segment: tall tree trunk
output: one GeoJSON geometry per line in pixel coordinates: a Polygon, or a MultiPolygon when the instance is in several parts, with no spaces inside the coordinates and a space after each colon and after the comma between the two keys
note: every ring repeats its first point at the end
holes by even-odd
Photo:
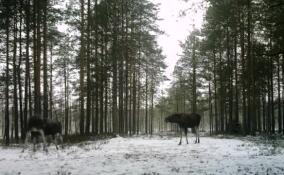
{"type": "MultiPolygon", "coordinates": [[[[95,70],[96,68],[95,77],[96,81],[99,82],[99,68],[98,45],[99,40],[98,27],[98,22],[96,22],[95,25],[95,70]]],[[[97,82],[95,85],[95,91],[94,89],[95,97],[95,126],[94,131],[95,129],[95,134],[98,134],[99,130],[99,85],[97,82]]],[[[98,12],[98,4],[97,0],[95,0],[95,19],[98,19],[97,14],[98,16],[97,10],[98,12]]]]}
{"type": "Polygon", "coordinates": [[[99,85],[99,105],[100,123],[100,134],[103,134],[104,132],[104,124],[105,120],[104,115],[104,90],[105,84],[104,77],[105,79],[104,70],[104,58],[103,60],[104,54],[104,46],[103,41],[99,50],[101,51],[100,56],[101,54],[99,61],[100,65],[98,69],[99,77],[99,81],[98,79],[99,85]]]}
{"type": "Polygon", "coordinates": [[[52,49],[53,51],[53,45],[51,41],[50,48],[50,80],[49,84],[50,82],[49,99],[49,111],[50,109],[49,116],[51,120],[53,117],[53,83],[52,85],[53,77],[53,54],[52,49]]]}
{"type": "Polygon", "coordinates": [[[18,99],[17,82],[17,72],[18,72],[16,63],[17,55],[17,20],[17,15],[15,15],[14,18],[14,34],[13,51],[13,88],[14,86],[13,91],[13,111],[14,121],[15,135],[15,139],[17,143],[19,139],[18,123],[19,119],[18,118],[18,99]]]}
{"type": "Polygon", "coordinates": [[[132,78],[133,90],[132,97],[133,101],[132,106],[133,104],[132,109],[132,119],[133,117],[132,123],[133,131],[131,131],[135,134],[136,133],[137,123],[136,117],[137,97],[137,85],[136,81],[137,83],[136,78],[136,69],[135,71],[134,69],[132,78]]]}
{"type": "Polygon", "coordinates": [[[91,13],[90,9],[91,4],[90,0],[88,0],[87,5],[87,42],[86,40],[87,48],[87,60],[86,64],[87,72],[87,91],[86,114],[86,125],[85,130],[86,134],[89,134],[90,132],[90,128],[91,110],[91,78],[90,74],[91,70],[90,66],[91,62],[90,64],[91,48],[90,50],[91,41],[90,37],[91,33],[91,13]]]}
{"type": "Polygon", "coordinates": [[[253,134],[255,134],[256,128],[256,103],[255,82],[255,72],[254,68],[255,60],[253,55],[252,54],[252,40],[251,42],[252,34],[252,24],[251,19],[252,21],[252,15],[251,0],[247,0],[248,14],[247,33],[247,40],[248,44],[247,49],[247,54],[248,66],[250,74],[249,74],[248,98],[249,98],[248,102],[249,110],[249,114],[248,116],[250,117],[249,122],[249,131],[253,134]]]}
{"type": "Polygon", "coordinates": [[[242,82],[241,80],[242,86],[242,116],[243,130],[246,134],[247,130],[247,99],[246,86],[247,88],[246,81],[247,83],[246,79],[245,75],[246,75],[245,51],[245,44],[244,23],[243,15],[241,15],[241,21],[240,19],[241,27],[240,26],[241,33],[240,40],[241,52],[241,56],[242,74],[242,82]]]}
{"type": "Polygon", "coordinates": [[[124,6],[122,13],[124,14],[125,22],[125,23],[122,28],[124,36],[124,51],[123,55],[125,63],[125,68],[124,75],[125,80],[124,81],[124,95],[125,93],[124,102],[124,108],[123,113],[125,120],[125,132],[127,135],[130,130],[129,127],[130,126],[129,124],[130,118],[129,120],[128,106],[130,101],[129,98],[129,72],[130,68],[129,63],[129,51],[130,51],[128,43],[129,43],[129,35],[128,31],[129,27],[129,2],[131,1],[123,1],[123,8],[124,6]]]}
{"type": "Polygon", "coordinates": [[[20,125],[21,135],[21,139],[24,140],[24,133],[25,135],[24,128],[23,112],[22,99],[22,86],[21,73],[22,55],[22,15],[23,0],[20,0],[20,5],[19,9],[20,17],[20,22],[19,39],[19,61],[17,70],[18,70],[17,74],[18,78],[19,92],[19,103],[20,125]]]}
{"type": "Polygon", "coordinates": [[[104,82],[105,81],[101,80],[99,98],[99,105],[100,121],[100,134],[103,134],[104,132],[104,121],[105,123],[104,118],[104,97],[103,99],[104,95],[104,82]]]}
{"type": "Polygon", "coordinates": [[[85,121],[85,103],[84,96],[85,98],[84,86],[85,68],[85,40],[84,35],[85,31],[84,29],[85,25],[84,14],[84,0],[80,0],[81,6],[81,36],[80,40],[81,44],[80,51],[80,98],[80,134],[82,134],[84,133],[85,121]]]}
{"type": "Polygon", "coordinates": [[[145,96],[145,133],[148,134],[148,63],[146,63],[146,81],[145,85],[146,89],[145,94],[146,98],[145,96]]]}
{"type": "Polygon", "coordinates": [[[214,78],[214,108],[215,124],[215,132],[218,132],[219,130],[219,126],[218,124],[219,122],[218,115],[219,117],[218,112],[218,102],[217,104],[218,100],[217,95],[218,94],[217,89],[217,67],[216,54],[214,49],[213,53],[214,69],[214,76],[213,74],[214,78]]]}
{"type": "Polygon", "coordinates": [[[266,120],[267,122],[266,115],[266,94],[265,91],[262,95],[262,131],[265,131],[266,133],[266,120]]]}
{"type": "Polygon", "coordinates": [[[277,60],[277,80],[278,88],[277,86],[278,94],[278,132],[281,133],[282,131],[282,110],[281,95],[281,85],[280,80],[281,82],[280,78],[281,80],[280,75],[280,58],[278,55],[277,60]]]}
{"type": "Polygon", "coordinates": [[[9,132],[10,128],[9,109],[9,73],[9,44],[10,24],[10,11],[9,4],[7,4],[6,9],[6,15],[7,13],[6,20],[6,56],[6,72],[5,89],[5,97],[6,101],[5,108],[5,136],[4,134],[5,144],[8,145],[9,145],[10,141],[10,136],[9,132]]]}
{"type": "MultiPolygon", "coordinates": [[[[271,92],[271,82],[270,75],[268,76],[267,77],[268,86],[267,84],[268,94],[267,92],[268,96],[267,111],[267,118],[266,125],[267,133],[271,133],[271,122],[272,124],[271,117],[272,113],[271,112],[272,102],[271,97],[272,99],[271,92]]],[[[271,62],[269,58],[269,65],[270,63],[271,65],[270,61],[271,62]]]]}
{"type": "Polygon", "coordinates": [[[224,127],[225,121],[224,114],[225,110],[224,103],[224,96],[225,94],[221,92],[224,92],[225,91],[224,86],[224,81],[225,83],[224,76],[222,68],[223,70],[222,56],[222,52],[220,47],[219,54],[219,68],[220,84],[219,100],[220,106],[220,131],[223,132],[224,132],[224,127]]]}
{"type": "Polygon", "coordinates": [[[117,3],[115,0],[114,5],[114,11],[115,17],[113,33],[112,54],[111,52],[112,60],[112,71],[113,75],[112,80],[112,115],[113,127],[113,131],[114,133],[118,133],[118,122],[119,122],[117,114],[117,54],[118,48],[117,50],[118,41],[117,20],[118,16],[117,7],[117,3]]]}
{"type": "Polygon", "coordinates": [[[104,76],[104,80],[103,81],[104,85],[102,86],[104,93],[104,95],[102,96],[102,100],[103,106],[101,107],[105,109],[102,109],[102,110],[104,118],[104,132],[107,133],[108,133],[109,130],[108,125],[108,84],[108,74],[107,65],[108,53],[107,49],[108,43],[108,38],[105,34],[105,36],[102,36],[103,40],[102,46],[103,44],[102,51],[104,52],[103,59],[103,66],[102,71],[104,76]]]}
{"type": "Polygon", "coordinates": [[[258,97],[257,101],[258,105],[257,103],[258,106],[257,111],[257,116],[258,114],[257,118],[258,122],[257,120],[257,128],[258,132],[259,132],[263,131],[261,129],[261,94],[259,94],[258,97]]]}
{"type": "MultiPolygon", "coordinates": [[[[30,43],[30,0],[26,0],[26,9],[25,7],[26,15],[26,48],[25,65],[25,89],[24,106],[24,132],[25,134],[27,129],[28,107],[29,99],[31,96],[31,94],[29,92],[30,74],[30,59],[29,55],[30,43]]],[[[31,111],[31,108],[28,109],[31,111]]],[[[25,135],[24,136],[25,138],[25,135]]]]}
{"type": "Polygon", "coordinates": [[[235,61],[234,59],[235,65],[235,121],[237,125],[239,122],[239,88],[238,71],[238,61],[237,56],[238,58],[237,53],[237,34],[235,34],[234,39],[234,53],[235,61]]]}
{"type": "Polygon", "coordinates": [[[34,98],[35,108],[35,115],[41,117],[41,112],[42,114],[41,107],[41,80],[40,82],[41,76],[41,69],[40,71],[41,63],[41,7],[42,9],[41,3],[40,1],[34,0],[34,13],[35,17],[34,24],[34,33],[34,88],[35,94],[34,98]]]}
{"type": "Polygon", "coordinates": [[[46,119],[47,119],[49,115],[48,112],[48,83],[47,78],[48,80],[47,69],[47,18],[48,14],[47,12],[48,0],[44,0],[43,15],[43,118],[46,119]]]}
{"type": "Polygon", "coordinates": [[[284,135],[284,55],[282,54],[281,58],[282,56],[282,105],[283,109],[282,116],[282,132],[284,135]]]}
{"type": "Polygon", "coordinates": [[[105,82],[104,80],[105,86],[104,85],[105,89],[104,92],[105,92],[104,97],[104,129],[105,133],[109,133],[110,128],[108,126],[108,122],[109,124],[108,119],[108,79],[106,78],[105,82]]]}
{"type": "Polygon", "coordinates": [[[209,80],[209,84],[208,88],[209,100],[208,98],[209,102],[208,100],[209,112],[209,131],[211,136],[212,134],[213,125],[213,121],[212,118],[213,120],[212,113],[213,113],[212,108],[212,101],[211,103],[212,99],[212,97],[211,93],[212,95],[211,90],[211,80],[209,80]]]}
{"type": "MultiPolygon", "coordinates": [[[[271,113],[271,124],[270,122],[271,126],[270,129],[271,129],[270,131],[273,135],[275,132],[275,121],[274,104],[274,82],[273,78],[274,72],[274,61],[272,56],[269,56],[270,64],[270,72],[271,70],[269,78],[270,80],[270,85],[269,90],[270,88],[271,102],[271,109],[270,107],[271,111],[270,111],[271,113]]],[[[272,42],[270,38],[269,44],[269,48],[272,49],[272,42]]]]}
{"type": "Polygon", "coordinates": [[[150,118],[151,116],[150,123],[150,133],[151,135],[153,134],[153,130],[154,124],[153,126],[154,118],[154,78],[152,74],[151,77],[151,108],[150,112],[151,110],[151,114],[150,118]]]}
{"type": "Polygon", "coordinates": [[[271,96],[271,133],[273,133],[274,135],[275,131],[275,120],[274,105],[274,88],[273,73],[273,58],[269,58],[271,59],[271,73],[270,78],[271,84],[270,82],[271,96]]]}
{"type": "Polygon", "coordinates": [[[233,112],[233,101],[232,84],[232,77],[233,77],[232,73],[233,73],[231,64],[232,64],[231,58],[230,47],[230,36],[229,27],[227,27],[226,30],[226,50],[227,62],[228,70],[229,74],[227,75],[228,77],[228,95],[229,93],[228,98],[229,105],[228,107],[229,119],[228,123],[226,122],[226,131],[230,131],[232,130],[233,112]],[[228,124],[229,124],[230,127],[228,129],[228,124]]]}
{"type": "Polygon", "coordinates": [[[91,112],[92,126],[92,132],[94,135],[95,131],[95,91],[93,90],[91,94],[92,94],[91,103],[91,112]]]}
{"type": "Polygon", "coordinates": [[[193,65],[192,80],[192,99],[193,97],[192,102],[192,112],[195,113],[197,112],[197,95],[196,88],[197,90],[196,83],[196,67],[197,65],[195,52],[196,46],[196,39],[194,35],[193,43],[192,58],[193,65]]]}
{"type": "Polygon", "coordinates": [[[119,88],[118,94],[119,106],[118,104],[119,110],[119,133],[122,134],[124,133],[124,124],[123,107],[124,107],[123,104],[123,100],[124,96],[123,89],[124,86],[123,85],[124,76],[123,71],[123,66],[124,66],[122,58],[120,58],[119,62],[119,66],[120,68],[118,72],[119,72],[119,76],[118,79],[119,79],[118,81],[119,85],[118,90],[119,88]]]}
{"type": "Polygon", "coordinates": [[[64,97],[65,115],[65,136],[69,135],[68,134],[69,116],[69,95],[68,80],[69,76],[68,75],[68,66],[66,62],[66,58],[64,61],[64,91],[65,89],[64,97]]]}
{"type": "MultiPolygon", "coordinates": [[[[129,86],[128,82],[129,76],[129,68],[128,53],[126,53],[125,60],[126,63],[125,64],[126,68],[125,73],[125,86],[124,91],[125,95],[124,102],[124,110],[123,114],[124,112],[125,122],[125,126],[126,134],[128,134],[129,128],[130,124],[129,126],[129,120],[130,122],[128,112],[129,96],[129,86]]],[[[126,52],[128,52],[128,51],[127,47],[129,46],[126,46],[126,52]]]]}

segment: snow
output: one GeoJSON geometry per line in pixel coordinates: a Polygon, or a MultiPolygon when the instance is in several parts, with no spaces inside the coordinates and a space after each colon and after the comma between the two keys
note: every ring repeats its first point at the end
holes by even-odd
{"type": "Polygon", "coordinates": [[[283,146],[276,146],[268,141],[254,141],[244,138],[219,138],[201,137],[200,144],[193,144],[194,137],[190,137],[190,143],[186,145],[184,139],[182,145],[178,147],[179,137],[167,137],[163,136],[145,137],[140,136],[127,138],[120,137],[104,140],[90,141],[70,146],[66,146],[58,151],[54,147],[50,145],[48,154],[39,148],[37,152],[32,151],[31,147],[22,152],[22,147],[0,147],[0,175],[12,175],[16,174],[27,175],[81,175],[98,174],[147,174],[151,175],[164,174],[264,174],[284,174],[284,150],[283,146]]]}

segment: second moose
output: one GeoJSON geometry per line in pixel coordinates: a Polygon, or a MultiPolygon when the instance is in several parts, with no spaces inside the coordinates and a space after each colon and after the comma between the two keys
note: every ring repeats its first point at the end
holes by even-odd
{"type": "Polygon", "coordinates": [[[200,143],[199,134],[199,126],[201,118],[201,117],[199,114],[195,113],[187,114],[189,113],[175,113],[165,118],[165,120],[166,122],[175,123],[179,125],[180,129],[180,140],[179,145],[181,145],[182,141],[182,130],[184,130],[186,138],[187,143],[188,145],[187,132],[187,128],[190,128],[195,130],[196,138],[195,143],[200,143]]]}

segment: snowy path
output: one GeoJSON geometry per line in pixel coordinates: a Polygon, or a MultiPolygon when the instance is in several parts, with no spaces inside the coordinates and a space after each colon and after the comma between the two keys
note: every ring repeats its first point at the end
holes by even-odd
{"type": "Polygon", "coordinates": [[[57,152],[54,147],[50,147],[48,155],[41,151],[33,153],[30,149],[21,154],[21,148],[11,148],[7,149],[0,147],[0,175],[12,175],[16,174],[27,175],[61,175],[114,174],[151,174],[155,175],[160,174],[231,174],[284,174],[284,149],[272,147],[271,145],[257,144],[252,142],[233,139],[221,139],[202,137],[200,144],[192,144],[192,137],[190,138],[191,144],[178,146],[178,138],[173,137],[167,138],[161,138],[157,136],[152,138],[145,137],[123,138],[120,137],[102,141],[87,142],[83,144],[68,147],[57,152]]]}

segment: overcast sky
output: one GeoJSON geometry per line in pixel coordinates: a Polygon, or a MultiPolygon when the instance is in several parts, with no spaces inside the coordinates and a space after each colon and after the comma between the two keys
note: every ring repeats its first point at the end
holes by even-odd
{"type": "MultiPolygon", "coordinates": [[[[204,0],[189,0],[186,2],[183,0],[152,0],[152,2],[156,4],[158,3],[160,4],[159,8],[160,10],[158,14],[159,18],[161,18],[164,20],[158,21],[159,28],[165,32],[165,34],[158,37],[158,41],[159,45],[163,48],[163,53],[166,57],[166,63],[168,67],[166,70],[166,76],[172,80],[172,73],[174,69],[175,64],[179,57],[182,51],[179,45],[179,41],[184,41],[187,35],[192,31],[194,26],[198,29],[200,29],[202,25],[203,17],[205,10],[201,8],[201,5],[204,0]],[[186,15],[180,15],[182,11],[186,11],[186,15]]],[[[171,82],[167,82],[162,85],[163,88],[168,88],[170,83],[171,82]]]]}

